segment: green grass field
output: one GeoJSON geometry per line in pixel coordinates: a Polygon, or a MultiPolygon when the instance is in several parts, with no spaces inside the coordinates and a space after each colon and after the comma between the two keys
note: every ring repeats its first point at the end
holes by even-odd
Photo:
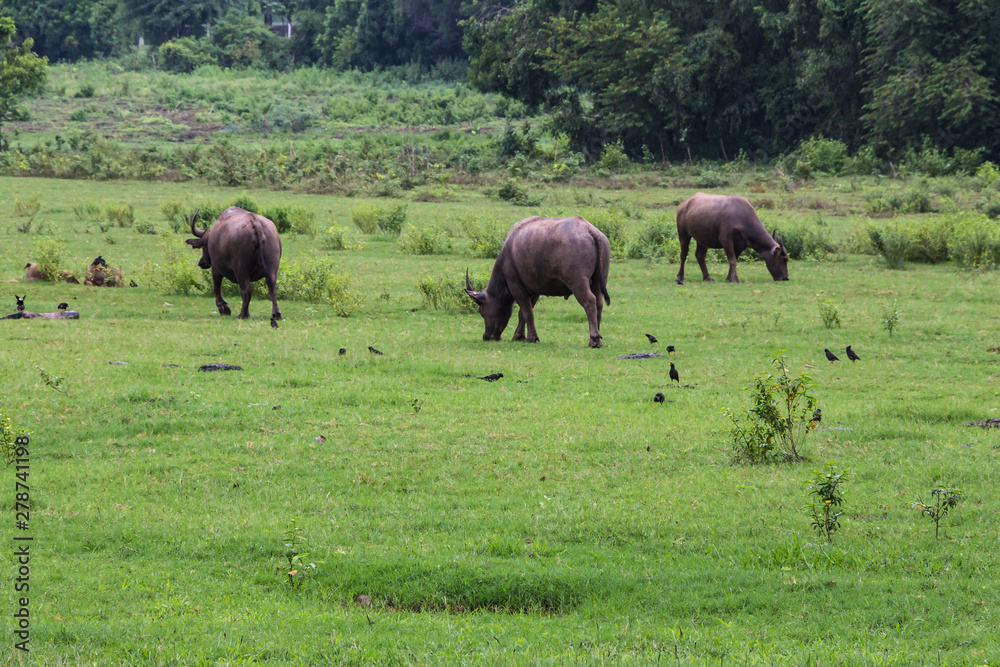
{"type": "MultiPolygon", "coordinates": [[[[1000,416],[1000,350],[996,272],[967,273],[948,263],[889,271],[878,257],[840,253],[790,264],[790,282],[773,283],[761,262],[740,262],[741,284],[727,284],[718,261],[709,268],[720,282],[701,283],[692,257],[686,286],[675,285],[676,263],[628,260],[612,263],[602,349],[588,349],[586,318],[574,300],[543,298],[535,314],[541,343],[483,342],[481,317],[425,309],[416,287],[418,277],[465,269],[487,273],[493,260],[473,258],[458,234],[450,254],[403,255],[394,237],[368,236],[364,250],[332,254],[358,283],[362,305],[344,319],[320,303],[285,301],[281,329],[270,329],[267,303],[255,298],[249,321],[218,317],[212,297],[160,294],[148,287],[104,289],[58,283],[8,284],[0,302],[14,312],[13,294],[27,293],[28,310],[50,311],[62,300],[81,313],[76,321],[6,320],[0,332],[6,415],[30,435],[31,656],[14,650],[15,566],[9,554],[0,660],[5,664],[415,664],[1000,665],[999,506],[993,494],[1000,446],[996,432],[962,424],[1000,416]],[[811,375],[824,419],[802,447],[803,462],[760,466],[734,464],[725,410],[747,405],[746,386],[784,349],[791,372],[811,375]],[[845,518],[830,545],[810,527],[808,483],[829,462],[848,472],[845,518]],[[965,500],[941,522],[941,533],[910,504],[941,484],[960,488],[965,500]],[[283,539],[297,529],[308,557],[291,585],[283,539]],[[837,301],[843,326],[824,329],[817,305],[823,298],[837,301]],[[676,358],[617,359],[675,344],[676,358]],[[890,337],[881,316],[894,302],[902,318],[890,337]],[[242,372],[198,372],[209,363],[240,364],[242,372]],[[683,387],[669,386],[668,361],[678,367],[683,387]],[[842,351],[850,343],[863,361],[850,365],[842,351]],[[41,371],[63,378],[56,389],[44,383],[41,371]],[[835,350],[844,361],[828,364],[822,349],[835,350]],[[493,384],[476,378],[498,371],[505,376],[493,384]]],[[[73,215],[83,200],[133,204],[138,218],[162,225],[161,201],[231,200],[243,192],[199,185],[1,178],[0,209],[37,194],[43,234],[17,232],[10,214],[0,225],[0,280],[19,279],[38,239],[64,239],[74,270],[99,254],[133,278],[158,257],[158,237],[119,227],[102,233],[73,215]]],[[[607,201],[672,220],[674,204],[695,190],[667,183],[619,191],[552,188],[539,208],[517,208],[462,187],[452,202],[408,202],[409,223],[442,226],[476,212],[513,222],[532,214],[569,213],[607,201]]],[[[768,226],[823,218],[838,241],[863,222],[863,197],[849,182],[832,179],[778,194],[725,190],[775,201],[760,213],[768,226]]],[[[261,204],[293,203],[317,212],[319,227],[350,224],[351,198],[255,191],[261,204]]],[[[3,469],[5,553],[14,552],[15,468],[3,469]]],[[[285,235],[284,257],[295,260],[325,254],[309,235],[285,235]]]]}

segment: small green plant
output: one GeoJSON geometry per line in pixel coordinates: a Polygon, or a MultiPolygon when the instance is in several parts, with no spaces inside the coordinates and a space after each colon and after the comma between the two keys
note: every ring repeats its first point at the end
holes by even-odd
{"type": "Polygon", "coordinates": [[[321,236],[321,243],[326,250],[333,251],[360,250],[364,248],[364,241],[357,239],[348,228],[335,225],[328,228],[326,232],[321,236]]]}
{"type": "Polygon", "coordinates": [[[731,422],[730,441],[734,448],[734,460],[751,463],[766,463],[774,461],[797,461],[803,458],[799,450],[806,437],[819,424],[813,417],[817,402],[809,376],[805,374],[789,375],[784,350],[780,350],[772,356],[771,363],[776,370],[757,376],[753,388],[749,388],[751,405],[743,416],[730,411],[725,411],[731,422]]]}
{"type": "Polygon", "coordinates": [[[509,229],[496,214],[469,214],[459,221],[462,231],[469,240],[469,247],[473,257],[490,258],[496,258],[499,254],[509,229]]]}
{"type": "Polygon", "coordinates": [[[40,197],[37,195],[33,195],[24,199],[14,198],[13,217],[19,217],[34,218],[40,210],[41,206],[40,197]]]}
{"type": "Polygon", "coordinates": [[[826,297],[821,293],[817,295],[817,305],[822,323],[826,329],[840,328],[842,324],[840,314],[840,305],[836,300],[826,297]]]}
{"type": "Polygon", "coordinates": [[[416,397],[411,397],[411,407],[414,413],[415,414],[419,413],[422,406],[422,402],[420,398],[416,397]]]}
{"type": "Polygon", "coordinates": [[[132,227],[135,222],[135,215],[134,208],[129,204],[108,204],[105,210],[106,220],[114,226],[122,228],[132,227]]]}
{"type": "Polygon", "coordinates": [[[96,202],[92,200],[86,200],[72,206],[74,213],[79,220],[85,222],[96,222],[103,218],[101,206],[96,202]]]}
{"type": "Polygon", "coordinates": [[[147,234],[156,235],[158,231],[155,225],[152,221],[142,221],[140,222],[136,222],[133,228],[135,232],[142,234],[147,234]]]}
{"type": "Polygon", "coordinates": [[[883,306],[883,310],[881,316],[882,327],[885,328],[891,337],[894,330],[898,324],[901,316],[898,310],[897,300],[894,300],[891,306],[883,306]]]}
{"type": "Polygon", "coordinates": [[[541,199],[534,199],[529,196],[527,192],[520,187],[514,179],[507,179],[497,191],[497,196],[500,200],[510,202],[518,206],[537,206],[541,204],[541,199]]]}
{"type": "Polygon", "coordinates": [[[352,221],[364,234],[374,234],[378,229],[378,220],[379,206],[372,204],[362,204],[356,208],[352,207],[350,212],[352,221]]]}
{"type": "MultiPolygon", "coordinates": [[[[465,293],[465,273],[458,271],[450,271],[440,275],[423,277],[418,280],[417,286],[422,298],[424,306],[432,309],[460,313],[475,313],[478,305],[465,293]]],[[[469,276],[473,289],[482,291],[486,286],[490,276],[471,272],[469,276]]]]}
{"type": "Polygon", "coordinates": [[[301,589],[307,580],[316,574],[319,563],[307,560],[310,554],[304,551],[306,541],[303,530],[297,523],[298,516],[291,519],[290,523],[283,533],[282,545],[284,550],[282,555],[288,562],[287,567],[283,569],[290,587],[297,590],[301,589]]]}
{"type": "Polygon", "coordinates": [[[844,497],[844,491],[842,487],[848,476],[848,471],[838,472],[836,466],[828,463],[824,471],[816,471],[808,484],[810,488],[810,495],[815,497],[807,507],[809,511],[812,526],[821,536],[825,536],[828,542],[832,542],[832,536],[840,527],[840,518],[847,509],[843,507],[844,497]]]}
{"type": "Polygon", "coordinates": [[[377,221],[378,227],[382,232],[398,236],[401,234],[407,215],[407,205],[404,203],[397,206],[388,207],[379,207],[377,214],[377,221]]]}
{"type": "Polygon", "coordinates": [[[46,281],[56,281],[62,273],[67,254],[66,245],[59,239],[39,239],[34,246],[34,257],[39,266],[42,279],[46,281]]]}
{"type": "Polygon", "coordinates": [[[400,252],[413,255],[422,255],[443,254],[451,251],[452,246],[449,232],[445,229],[434,226],[418,228],[410,224],[406,233],[399,238],[400,252]]]}
{"type": "Polygon", "coordinates": [[[18,456],[18,447],[22,447],[25,440],[22,439],[31,434],[27,430],[14,428],[10,418],[4,410],[0,409],[0,448],[5,462],[8,466],[12,464],[18,456]]]}
{"type": "Polygon", "coordinates": [[[62,388],[61,385],[65,377],[63,376],[53,375],[49,373],[42,368],[36,365],[36,369],[39,371],[41,379],[45,385],[61,393],[67,393],[66,389],[62,388]]]}
{"type": "Polygon", "coordinates": [[[175,233],[183,233],[189,229],[190,221],[190,215],[188,210],[182,202],[175,200],[169,200],[161,203],[161,211],[164,217],[167,221],[171,229],[175,233]]]}
{"type": "Polygon", "coordinates": [[[920,509],[921,515],[930,517],[935,525],[935,539],[938,539],[940,522],[949,512],[959,504],[963,497],[959,489],[945,486],[931,489],[932,501],[929,505],[919,500],[914,502],[910,505],[915,509],[920,509]]]}

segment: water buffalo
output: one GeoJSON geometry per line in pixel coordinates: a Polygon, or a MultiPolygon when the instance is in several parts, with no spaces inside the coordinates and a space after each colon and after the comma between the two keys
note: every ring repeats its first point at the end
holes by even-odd
{"type": "Polygon", "coordinates": [[[677,284],[684,284],[684,267],[691,238],[696,241],[695,256],[701,269],[704,281],[711,281],[705,261],[708,248],[724,248],[729,264],[728,282],[739,282],[736,270],[738,256],[748,247],[754,249],[762,257],[775,282],[788,280],[787,262],[788,254],[782,242],[776,240],[765,229],[749,201],[743,197],[697,193],[679,205],[677,212],[677,226],[681,252],[677,284]]]}
{"type": "Polygon", "coordinates": [[[538,341],[532,309],[540,295],[568,297],[572,294],[584,308],[589,323],[591,347],[602,347],[602,338],[599,330],[604,300],[610,304],[607,286],[610,262],[610,243],[603,233],[581,217],[561,218],[530,217],[515,224],[507,235],[494,266],[489,283],[483,292],[474,290],[466,273],[466,293],[476,302],[485,321],[484,340],[499,340],[511,317],[514,303],[519,306],[518,324],[512,340],[538,341]]]}
{"type": "Polygon", "coordinates": [[[196,238],[186,240],[188,244],[203,251],[198,266],[204,269],[211,268],[217,307],[220,314],[230,316],[231,312],[221,293],[222,279],[226,278],[240,287],[242,306],[238,319],[247,319],[252,292],[252,282],[264,278],[272,303],[272,320],[282,319],[276,298],[276,282],[281,254],[281,241],[277,230],[272,220],[236,207],[231,207],[222,212],[210,230],[200,230],[195,227],[198,211],[191,218],[191,231],[196,238]]]}

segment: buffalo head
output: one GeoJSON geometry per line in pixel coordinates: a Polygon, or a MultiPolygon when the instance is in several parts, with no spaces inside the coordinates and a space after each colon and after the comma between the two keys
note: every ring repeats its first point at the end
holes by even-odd
{"type": "Polygon", "coordinates": [[[505,303],[484,291],[477,291],[472,288],[467,269],[466,276],[466,293],[478,306],[479,311],[485,322],[485,328],[483,340],[501,340],[501,335],[505,329],[512,315],[513,309],[513,300],[505,303]]]}
{"type": "Polygon", "coordinates": [[[192,215],[191,222],[191,232],[196,238],[186,240],[186,243],[196,249],[202,249],[202,256],[197,265],[203,269],[211,269],[211,257],[208,250],[208,240],[207,235],[209,230],[201,230],[195,227],[195,223],[200,212],[200,208],[192,215]]]}
{"type": "Polygon", "coordinates": [[[788,253],[783,243],[783,236],[772,234],[772,238],[777,239],[777,242],[770,251],[764,251],[760,254],[774,281],[785,281],[789,280],[787,264],[788,260],[788,253]]]}

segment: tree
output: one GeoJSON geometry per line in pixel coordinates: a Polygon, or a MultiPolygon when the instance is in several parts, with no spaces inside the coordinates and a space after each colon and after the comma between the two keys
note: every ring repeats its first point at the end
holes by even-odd
{"type": "Polygon", "coordinates": [[[0,63],[0,151],[8,150],[7,142],[2,133],[3,124],[23,117],[23,111],[18,105],[19,98],[39,90],[45,81],[47,72],[47,58],[40,58],[32,52],[33,41],[29,38],[23,41],[18,47],[11,42],[16,29],[13,19],[0,16],[0,47],[3,51],[0,63]]]}

